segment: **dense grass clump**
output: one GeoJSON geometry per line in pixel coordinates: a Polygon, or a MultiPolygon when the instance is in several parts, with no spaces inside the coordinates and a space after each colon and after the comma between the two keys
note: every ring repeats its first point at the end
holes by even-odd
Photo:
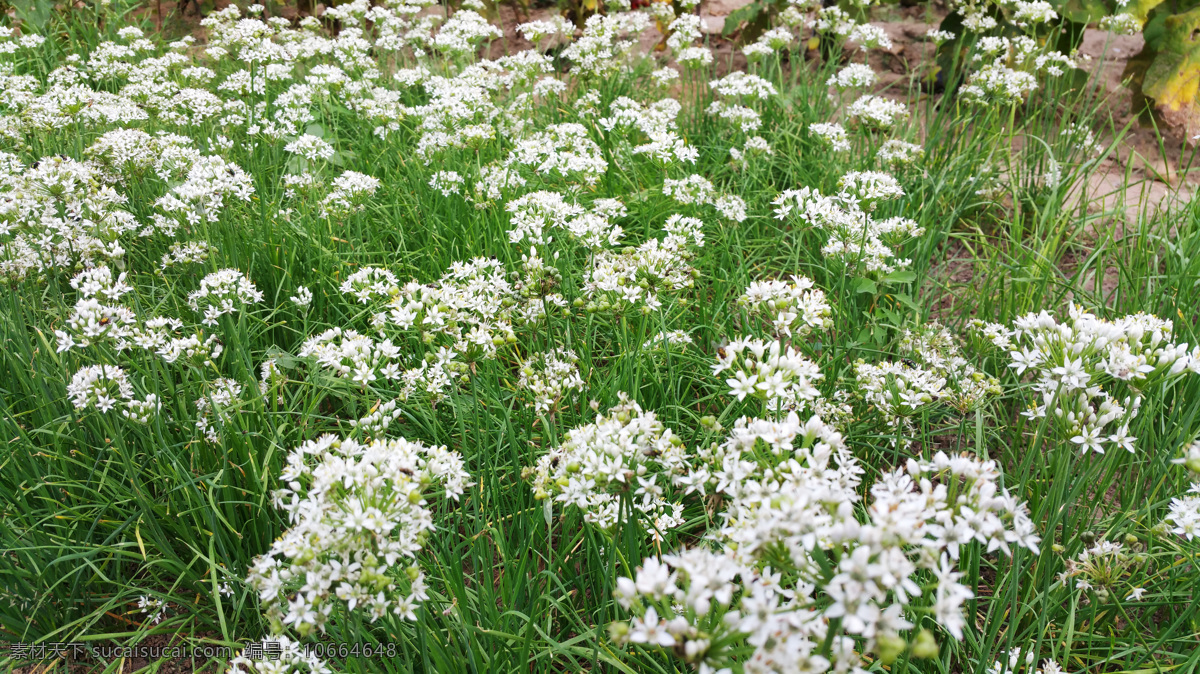
{"type": "Polygon", "coordinates": [[[0,300],[0,623],[9,665],[123,671],[131,664],[82,650],[39,658],[31,646],[176,643],[230,647],[229,657],[190,656],[190,666],[211,671],[678,672],[912,671],[917,672],[1191,671],[1200,667],[1200,618],[1193,597],[1200,574],[1200,376],[1200,205],[1117,223],[1089,183],[1112,133],[1093,113],[1097,93],[1043,10],[1019,34],[989,35],[982,17],[953,64],[962,86],[942,96],[879,83],[867,56],[890,39],[866,14],[794,3],[734,58],[709,48],[693,3],[596,13],[580,31],[556,16],[517,27],[532,49],[481,56],[502,35],[471,2],[446,12],[421,1],[353,2],[295,22],[234,5],[204,18],[205,40],[172,40],[111,16],[57,16],[41,36],[24,25],[0,31],[0,271],[9,290],[0,300]],[[652,30],[666,31],[661,50],[638,45],[652,30]]]}

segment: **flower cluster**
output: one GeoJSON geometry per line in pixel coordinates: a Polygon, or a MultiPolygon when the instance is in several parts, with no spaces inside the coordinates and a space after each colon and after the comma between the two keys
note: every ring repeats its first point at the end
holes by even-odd
{"type": "Polygon", "coordinates": [[[1102,453],[1110,446],[1133,452],[1136,439],[1129,434],[1129,423],[1139,411],[1145,390],[1189,373],[1200,373],[1200,348],[1172,342],[1173,322],[1142,313],[1111,320],[1102,319],[1072,304],[1067,322],[1059,323],[1049,312],[1030,313],[1015,320],[1011,329],[998,324],[976,323],[977,329],[996,346],[1008,352],[1010,366],[1018,376],[1030,372],[1038,401],[1022,414],[1032,419],[1049,418],[1080,451],[1102,453]]]}
{"type": "Polygon", "coordinates": [[[713,185],[706,179],[698,175],[692,175],[683,179],[675,180],[668,178],[664,179],[663,193],[681,204],[711,204],[723,216],[735,222],[742,222],[747,218],[745,201],[735,195],[728,195],[718,196],[713,185]]]}
{"type": "Polygon", "coordinates": [[[573,391],[578,392],[586,387],[577,367],[578,357],[573,350],[557,347],[548,351],[536,353],[521,366],[518,386],[527,392],[530,397],[529,405],[539,414],[555,412],[567,394],[573,391]]]}
{"type": "MultiPolygon", "coordinates": [[[[662,540],[662,534],[682,524],[682,504],[667,499],[663,488],[678,485],[678,479],[684,474],[687,458],[683,443],[669,428],[665,428],[653,412],[646,412],[622,391],[617,404],[593,423],[570,430],[561,445],[542,456],[534,467],[525,470],[525,478],[531,481],[535,499],[579,508],[587,522],[608,530],[621,521],[622,508],[638,509],[655,539],[662,540]]],[[[627,511],[624,520],[634,519],[627,511]]]]}
{"type": "Polygon", "coordinates": [[[905,329],[898,345],[901,352],[911,357],[919,366],[944,378],[939,398],[962,414],[975,409],[986,401],[1000,395],[1002,391],[998,380],[976,369],[963,355],[957,339],[949,330],[935,321],[918,328],[905,329]]]}
{"type": "MultiPolygon", "coordinates": [[[[984,105],[1010,105],[1022,103],[1029,94],[1037,88],[1039,76],[1058,77],[1077,66],[1071,58],[1056,51],[1046,51],[1034,38],[1027,36],[1007,37],[985,36],[980,39],[980,49],[973,59],[978,63],[989,57],[995,60],[980,65],[960,91],[960,96],[965,100],[984,105]]],[[[1024,3],[1018,5],[1049,10],[1049,4],[1044,2],[1024,3]]]]}
{"type": "Polygon", "coordinates": [[[1172,532],[1191,541],[1200,535],[1200,440],[1189,443],[1182,457],[1174,462],[1185,465],[1191,484],[1187,493],[1172,499],[1165,521],[1171,528],[1172,532]]]}
{"type": "Polygon", "coordinates": [[[235,165],[218,156],[198,158],[192,165],[184,182],[159,199],[156,205],[166,213],[182,219],[191,225],[216,222],[224,206],[227,197],[232,197],[245,201],[249,200],[254,190],[251,176],[235,165]]]}
{"type": "Polygon", "coordinates": [[[840,153],[845,153],[850,151],[852,147],[846,130],[841,124],[818,122],[809,125],[808,129],[811,134],[825,143],[835,152],[840,153]]]}
{"type": "Polygon", "coordinates": [[[381,183],[378,179],[355,171],[346,171],[332,181],[331,190],[320,200],[320,211],[323,216],[333,218],[343,217],[363,209],[365,200],[376,192],[381,183]]]}
{"type": "Polygon", "coordinates": [[[1056,661],[1048,659],[1044,660],[1041,667],[1035,667],[1036,653],[1033,649],[1025,651],[1018,647],[1011,650],[1006,653],[1000,653],[1002,657],[984,670],[984,674],[1018,674],[1022,672],[1026,674],[1065,674],[1064,670],[1056,661]]]}
{"type": "Polygon", "coordinates": [[[326,435],[298,446],[289,455],[281,479],[286,484],[273,494],[274,504],[287,513],[290,528],[253,565],[247,580],[263,603],[275,635],[290,627],[303,637],[316,628],[323,631],[336,598],[352,610],[360,606],[374,619],[389,613],[414,621],[416,605],[428,597],[423,573],[414,558],[434,528],[429,502],[439,488],[444,498],[457,500],[470,483],[460,455],[443,447],[431,447],[403,439],[376,440],[368,444],[326,435]]]}
{"type": "MultiPolygon", "coordinates": [[[[900,634],[914,626],[907,615],[929,612],[955,639],[963,637],[965,601],[974,596],[954,566],[964,544],[975,542],[1008,552],[1013,545],[1037,550],[1039,540],[1023,505],[1001,488],[995,462],[939,454],[929,461],[910,459],[905,467],[885,474],[870,489],[871,500],[861,521],[855,512],[860,469],[839,435],[815,417],[802,424],[793,413],[783,422],[741,420],[729,441],[709,454],[713,465],[721,469],[706,480],[731,499],[716,539],[723,550],[685,549],[657,559],[646,559],[634,578],[619,578],[615,598],[634,618],[609,627],[615,641],[668,649],[702,671],[717,671],[739,661],[746,672],[845,671],[861,665],[861,652],[873,651],[888,663],[909,646],[900,634]],[[917,581],[923,572],[935,581],[931,591],[917,581]],[[735,656],[743,640],[750,655],[735,656]]],[[[933,635],[923,633],[910,645],[914,652],[929,657],[933,635]]]]}
{"type": "Polygon", "coordinates": [[[546,230],[558,229],[567,232],[573,239],[594,250],[617,244],[622,234],[621,227],[611,224],[610,219],[625,215],[625,207],[616,199],[600,199],[589,210],[566,199],[559,192],[538,191],[526,194],[509,202],[506,208],[511,214],[511,227],[508,237],[512,243],[520,243],[526,240],[539,245],[550,243],[554,239],[546,230]]]}
{"type": "Polygon", "coordinates": [[[1139,567],[1144,567],[1149,560],[1137,538],[1131,535],[1125,543],[1100,540],[1081,551],[1077,557],[1066,560],[1066,569],[1058,577],[1058,583],[1069,588],[1088,592],[1102,603],[1107,603],[1111,600],[1140,601],[1146,590],[1138,585],[1139,567]]]}
{"type": "Polygon", "coordinates": [[[235,269],[224,269],[205,276],[197,290],[188,295],[188,304],[193,310],[203,314],[202,322],[206,325],[215,326],[220,316],[233,313],[242,307],[263,301],[263,293],[257,289],[252,281],[235,269]]]}
{"type": "Polygon", "coordinates": [[[663,239],[651,239],[636,248],[629,247],[620,252],[605,250],[598,253],[584,278],[584,289],[590,299],[589,309],[603,311],[629,309],[640,305],[645,312],[656,310],[663,305],[659,295],[665,291],[676,291],[693,286],[697,273],[688,263],[704,242],[703,223],[695,218],[672,215],[664,225],[665,235],[663,239]]]}
{"type": "Polygon", "coordinates": [[[86,163],[59,156],[45,157],[27,168],[12,154],[0,153],[0,236],[0,274],[21,279],[31,272],[75,268],[76,264],[99,266],[123,256],[129,238],[138,234],[143,228],[134,215],[123,207],[128,199],[102,180],[95,169],[86,163]]]}
{"type": "Polygon", "coordinates": [[[76,409],[83,410],[93,407],[101,413],[108,412],[119,404],[129,402],[133,397],[133,389],[124,370],[117,366],[101,365],[93,365],[82,368],[75,373],[66,391],[76,409]]]}
{"type": "Polygon", "coordinates": [[[856,381],[859,392],[867,403],[876,406],[892,426],[899,423],[900,419],[909,417],[923,407],[942,397],[946,379],[936,372],[902,362],[869,363],[860,361],[855,364],[856,381]]]}
{"type": "Polygon", "coordinates": [[[102,304],[98,299],[79,299],[72,312],[66,319],[64,329],[54,330],[57,341],[57,351],[61,352],[76,348],[86,348],[96,343],[111,342],[114,350],[121,351],[129,347],[129,338],[137,334],[137,319],[133,311],[123,306],[102,304]]]}
{"type": "Polygon", "coordinates": [[[346,378],[365,386],[382,376],[395,379],[400,374],[399,367],[395,362],[401,354],[400,348],[387,339],[378,342],[351,329],[344,330],[336,327],[307,339],[298,355],[303,358],[313,357],[320,366],[330,369],[338,376],[346,378]]]}
{"type": "Polygon", "coordinates": [[[794,217],[827,233],[829,238],[821,251],[826,257],[843,261],[849,273],[875,276],[892,272],[910,265],[912,260],[897,258],[895,251],[885,242],[897,242],[923,234],[923,229],[911,220],[899,216],[877,221],[871,214],[879,202],[897,199],[905,194],[892,175],[877,172],[847,173],[841,180],[841,190],[833,196],[826,196],[810,187],[785,191],[774,201],[776,218],[781,219],[794,217]]]}
{"type": "Polygon", "coordinates": [[[718,351],[717,363],[711,366],[715,376],[728,371],[729,378],[724,381],[729,387],[729,393],[740,401],[749,396],[762,400],[769,410],[797,410],[805,408],[807,403],[820,395],[814,383],[824,378],[815,362],[806,358],[795,348],[778,341],[770,341],[754,338],[736,338],[718,351]]]}
{"type": "Polygon", "coordinates": [[[957,340],[947,329],[934,322],[918,328],[905,330],[898,345],[900,352],[908,357],[896,361],[868,362],[861,359],[855,363],[856,393],[871,410],[881,415],[889,425],[905,430],[913,430],[911,418],[918,413],[929,409],[936,403],[943,403],[963,414],[976,409],[986,401],[999,395],[1002,391],[998,381],[978,370],[962,356],[957,340]]]}
{"type": "Polygon", "coordinates": [[[243,404],[241,397],[244,387],[232,378],[221,378],[212,382],[205,394],[194,401],[198,414],[196,427],[210,444],[218,444],[221,440],[221,434],[226,426],[232,423],[235,415],[243,404]]]}
{"type": "Polygon", "coordinates": [[[806,277],[793,275],[790,281],[772,280],[752,282],[738,301],[738,305],[746,308],[753,314],[758,314],[769,320],[777,334],[787,336],[804,336],[814,329],[825,329],[832,326],[832,311],[823,291],[814,287],[813,281],[806,277]]]}
{"type": "Polygon", "coordinates": [[[869,131],[888,131],[893,129],[901,122],[906,120],[909,115],[906,104],[872,94],[865,94],[850,104],[846,110],[847,118],[862,129],[869,131]]]}

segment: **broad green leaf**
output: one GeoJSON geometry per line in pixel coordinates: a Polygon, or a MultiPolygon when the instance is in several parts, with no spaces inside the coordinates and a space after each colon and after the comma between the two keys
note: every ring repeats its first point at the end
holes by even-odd
{"type": "MultiPolygon", "coordinates": [[[[751,3],[734,11],[726,17],[722,32],[723,36],[728,36],[738,30],[743,23],[754,24],[759,23],[761,18],[765,18],[768,8],[766,3],[760,0],[751,3]]],[[[755,39],[757,35],[751,37],[743,34],[743,42],[755,39]]]]}
{"type": "Polygon", "coordinates": [[[855,279],[854,279],[851,285],[856,293],[876,294],[877,290],[877,286],[875,282],[870,279],[860,277],[855,279]]]}
{"type": "Polygon", "coordinates": [[[916,278],[916,273],[909,270],[902,270],[904,269],[894,271],[884,276],[882,280],[889,283],[912,283],[916,278]]]}
{"type": "Polygon", "coordinates": [[[53,13],[54,7],[54,0],[13,0],[12,5],[17,18],[40,31],[46,27],[53,13]]]}
{"type": "Polygon", "coordinates": [[[913,299],[910,295],[903,293],[897,293],[892,296],[899,302],[910,309],[915,313],[920,314],[921,308],[913,299]]]}
{"type": "Polygon", "coordinates": [[[734,11],[726,17],[722,31],[722,36],[728,36],[738,30],[742,23],[754,19],[762,8],[759,3],[755,2],[749,4],[734,11]]]}

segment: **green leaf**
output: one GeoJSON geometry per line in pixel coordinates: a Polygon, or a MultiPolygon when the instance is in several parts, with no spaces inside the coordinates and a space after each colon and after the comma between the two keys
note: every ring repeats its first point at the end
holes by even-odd
{"type": "Polygon", "coordinates": [[[855,293],[875,294],[877,291],[877,286],[875,282],[870,279],[862,277],[853,280],[851,285],[855,293]]]}
{"type": "Polygon", "coordinates": [[[913,282],[916,278],[916,273],[909,270],[896,270],[884,276],[882,280],[888,283],[894,283],[903,284],[913,282]]]}
{"type": "Polygon", "coordinates": [[[288,173],[296,174],[305,172],[309,169],[310,162],[305,158],[294,154],[293,156],[289,157],[285,164],[285,168],[288,173]]]}
{"type": "Polygon", "coordinates": [[[728,36],[738,30],[743,23],[753,23],[760,18],[759,15],[767,10],[767,4],[760,0],[751,3],[734,11],[726,17],[722,32],[722,36],[728,36]]]}
{"type": "Polygon", "coordinates": [[[910,295],[902,293],[897,293],[892,295],[897,301],[917,313],[920,314],[920,308],[910,295]]]}
{"type": "Polygon", "coordinates": [[[54,5],[53,0],[14,0],[12,4],[16,17],[24,23],[26,23],[40,31],[46,27],[53,13],[54,5]]]}
{"type": "Polygon", "coordinates": [[[283,350],[273,345],[267,349],[267,358],[274,360],[278,367],[284,369],[291,369],[296,367],[300,361],[293,355],[288,352],[283,350]]]}

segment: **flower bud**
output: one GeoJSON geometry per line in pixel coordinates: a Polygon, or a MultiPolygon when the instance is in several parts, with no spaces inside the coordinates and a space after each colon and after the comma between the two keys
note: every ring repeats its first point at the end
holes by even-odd
{"type": "Polygon", "coordinates": [[[876,652],[879,657],[879,661],[885,665],[892,665],[904,651],[907,645],[904,639],[894,634],[882,634],[877,639],[876,652]]]}
{"type": "Polygon", "coordinates": [[[935,658],[940,653],[933,632],[926,628],[920,630],[911,646],[911,653],[914,658],[923,659],[935,658]]]}

